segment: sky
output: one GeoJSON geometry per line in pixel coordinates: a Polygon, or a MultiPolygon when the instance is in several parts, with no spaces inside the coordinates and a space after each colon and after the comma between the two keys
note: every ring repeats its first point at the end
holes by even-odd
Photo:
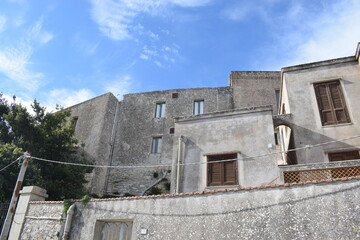
{"type": "Polygon", "coordinates": [[[56,104],[67,107],[105,93],[111,92],[121,100],[124,94],[169,89],[227,86],[230,71],[279,71],[282,67],[340,57],[353,56],[360,38],[360,1],[354,0],[145,0],[0,0],[0,93],[10,101],[15,94],[17,102],[29,107],[34,98],[50,111],[54,111],[56,104]]]}

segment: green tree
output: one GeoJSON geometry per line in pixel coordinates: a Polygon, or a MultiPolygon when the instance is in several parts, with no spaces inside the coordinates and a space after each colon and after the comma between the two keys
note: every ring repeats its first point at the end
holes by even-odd
{"type": "MultiPolygon", "coordinates": [[[[8,154],[6,159],[0,158],[0,168],[7,165],[11,157],[14,161],[18,157],[19,149],[30,152],[31,156],[64,162],[89,163],[84,154],[76,147],[77,141],[74,136],[74,129],[71,124],[70,111],[61,109],[54,113],[47,113],[44,108],[35,100],[32,106],[34,114],[30,114],[25,107],[14,102],[10,104],[2,99],[0,102],[0,141],[8,154]],[[13,150],[12,157],[9,153],[13,150]]],[[[90,168],[52,163],[31,159],[24,184],[29,185],[36,185],[45,188],[49,195],[49,200],[58,200],[66,198],[81,198],[85,193],[84,187],[85,179],[85,173],[91,171],[90,168]]],[[[17,175],[18,171],[14,165],[12,168],[4,172],[0,172],[1,175],[7,176],[9,180],[14,181],[11,191],[17,179],[9,176],[17,175]]],[[[7,191],[3,190],[4,197],[11,197],[7,191]]],[[[10,188],[6,184],[4,188],[10,188]]]]}

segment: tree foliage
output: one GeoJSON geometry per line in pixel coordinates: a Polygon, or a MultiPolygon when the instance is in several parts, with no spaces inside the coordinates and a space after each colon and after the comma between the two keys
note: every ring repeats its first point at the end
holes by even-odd
{"type": "MultiPolygon", "coordinates": [[[[28,151],[34,157],[49,159],[64,162],[89,163],[81,149],[76,147],[77,141],[74,136],[74,129],[71,123],[70,111],[61,109],[54,113],[47,113],[44,108],[35,100],[32,106],[34,114],[30,114],[25,107],[14,102],[10,104],[0,97],[0,138],[1,146],[0,151],[3,151],[4,157],[0,156],[0,169],[18,157],[20,152],[28,151]]],[[[82,167],[44,162],[33,159],[30,161],[28,170],[25,179],[25,185],[36,185],[46,189],[51,200],[58,200],[66,198],[81,198],[84,194],[85,173],[91,171],[91,169],[82,167]]],[[[10,198],[9,189],[11,193],[19,170],[18,165],[14,165],[0,173],[2,179],[6,179],[6,185],[3,181],[1,192],[2,191],[3,198],[10,198]],[[13,181],[13,185],[9,186],[9,181],[13,181]]]]}

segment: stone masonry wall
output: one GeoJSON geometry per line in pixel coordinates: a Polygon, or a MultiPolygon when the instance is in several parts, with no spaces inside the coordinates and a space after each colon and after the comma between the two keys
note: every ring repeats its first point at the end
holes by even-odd
{"type": "MultiPolygon", "coordinates": [[[[96,221],[100,220],[105,222],[122,221],[132,221],[132,239],[164,239],[205,239],[209,240],[226,239],[321,239],[360,239],[360,207],[359,203],[360,191],[360,178],[333,181],[302,184],[286,184],[275,186],[250,187],[237,190],[219,190],[206,193],[202,192],[185,194],[111,199],[94,199],[85,205],[77,201],[69,239],[94,239],[96,221]]],[[[39,220],[28,218],[35,216],[60,218],[63,210],[61,203],[32,202],[29,208],[21,239],[57,239],[56,236],[60,229],[59,221],[39,220]]]]}
{"type": "Polygon", "coordinates": [[[172,159],[172,150],[174,134],[170,134],[170,128],[174,128],[174,117],[178,116],[193,115],[193,105],[195,100],[204,100],[204,113],[214,112],[224,110],[228,110],[233,108],[232,88],[226,87],[221,88],[177,89],[173,90],[148,92],[144,93],[129,94],[125,95],[119,111],[112,161],[112,165],[118,166],[125,165],[153,165],[164,164],[170,166],[161,168],[110,169],[109,174],[107,190],[107,194],[117,196],[128,193],[138,195],[156,180],[153,176],[154,172],[159,174],[164,169],[171,169],[172,159]],[[151,153],[152,138],[156,136],[162,137],[162,146],[161,153],[157,154],[151,153]],[[166,110],[165,117],[161,118],[155,118],[156,103],[166,102],[166,110]],[[173,98],[173,93],[178,93],[177,98],[173,98]]]}

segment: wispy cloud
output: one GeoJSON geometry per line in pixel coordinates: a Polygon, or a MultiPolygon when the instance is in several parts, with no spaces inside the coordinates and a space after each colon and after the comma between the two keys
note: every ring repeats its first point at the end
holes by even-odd
{"type": "Polygon", "coordinates": [[[98,48],[100,43],[99,41],[95,42],[91,42],[88,40],[82,37],[80,37],[82,36],[78,33],[74,35],[72,42],[75,48],[79,50],[83,53],[88,56],[95,54],[97,49],[98,48]]]}
{"type": "Polygon", "coordinates": [[[52,34],[46,31],[42,30],[42,20],[39,20],[25,31],[23,37],[12,43],[4,44],[0,47],[0,73],[4,74],[7,78],[15,82],[20,86],[25,89],[32,91],[34,91],[38,89],[40,85],[40,81],[44,75],[43,73],[31,70],[31,64],[32,66],[31,58],[34,52],[36,45],[42,45],[48,42],[53,38],[52,34]]]}
{"type": "Polygon", "coordinates": [[[63,107],[68,107],[79,103],[87,100],[95,96],[95,95],[91,90],[87,89],[73,90],[62,88],[60,89],[55,89],[50,91],[48,98],[45,105],[46,105],[48,109],[54,111],[57,104],[63,107]]]}
{"type": "MultiPolygon", "coordinates": [[[[184,7],[197,7],[204,6],[213,1],[211,0],[155,0],[151,1],[147,0],[91,0],[92,5],[91,14],[92,18],[98,25],[100,31],[106,36],[114,40],[123,40],[133,38],[134,31],[139,30],[134,22],[134,21],[138,15],[143,14],[156,15],[173,6],[184,7]]],[[[150,31],[149,32],[150,37],[158,38],[157,34],[150,31]]]]}
{"type": "Polygon", "coordinates": [[[268,32],[271,32],[272,39],[267,39],[262,46],[259,46],[259,52],[270,57],[255,64],[264,66],[266,69],[277,70],[284,66],[329,59],[352,55],[355,51],[356,43],[360,41],[360,29],[357,23],[360,22],[360,2],[356,0],[332,1],[316,2],[318,1],[287,1],[284,6],[284,2],[262,0],[261,3],[246,2],[242,1],[225,9],[222,13],[227,19],[235,21],[243,21],[247,20],[251,17],[266,24],[268,32]],[[281,11],[274,11],[279,8],[279,3],[282,6],[281,11]]]}
{"type": "Polygon", "coordinates": [[[120,99],[122,99],[124,94],[131,92],[133,83],[133,81],[130,75],[124,75],[126,76],[117,77],[116,80],[110,82],[105,86],[105,90],[109,92],[111,92],[115,95],[120,99]]]}

